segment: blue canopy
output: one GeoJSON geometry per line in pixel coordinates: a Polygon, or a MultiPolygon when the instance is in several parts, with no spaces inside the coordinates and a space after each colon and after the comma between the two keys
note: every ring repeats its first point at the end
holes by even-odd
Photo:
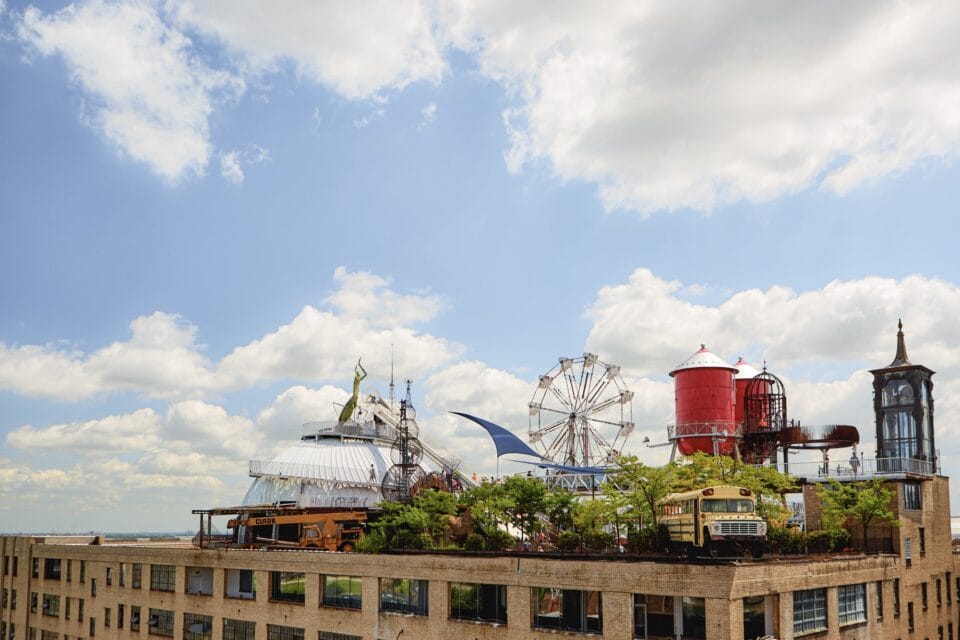
{"type": "Polygon", "coordinates": [[[527,455],[542,459],[542,456],[535,451],[525,443],[516,435],[505,428],[498,425],[487,420],[470,415],[465,413],[453,411],[452,413],[468,419],[476,423],[486,430],[493,440],[496,448],[498,458],[507,454],[516,454],[527,455]]]}
{"type": "Polygon", "coordinates": [[[586,475],[604,475],[608,472],[608,468],[596,467],[579,467],[555,464],[546,462],[534,462],[522,460],[516,461],[528,464],[535,465],[540,468],[557,470],[567,473],[586,475]]]}

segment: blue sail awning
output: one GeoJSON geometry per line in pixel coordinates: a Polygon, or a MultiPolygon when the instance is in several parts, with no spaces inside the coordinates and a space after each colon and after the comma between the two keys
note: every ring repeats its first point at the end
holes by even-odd
{"type": "Polygon", "coordinates": [[[484,419],[460,412],[452,411],[451,413],[468,419],[474,422],[486,430],[493,440],[496,448],[498,458],[507,454],[516,454],[532,456],[542,460],[542,456],[535,451],[512,432],[503,427],[484,419]]]}
{"type": "Polygon", "coordinates": [[[546,462],[534,462],[522,460],[516,462],[533,465],[543,469],[549,469],[559,471],[566,473],[585,475],[604,475],[609,472],[609,468],[597,467],[581,467],[562,465],[546,462]]]}

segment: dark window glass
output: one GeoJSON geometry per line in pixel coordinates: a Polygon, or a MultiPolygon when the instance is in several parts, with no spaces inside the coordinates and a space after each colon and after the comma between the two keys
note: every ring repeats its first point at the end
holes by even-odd
{"type": "Polygon", "coordinates": [[[104,627],[108,629],[111,625],[111,608],[104,608],[104,627]]]}
{"type": "Polygon", "coordinates": [[[112,586],[113,574],[113,567],[105,567],[105,582],[107,586],[112,586]]]}
{"type": "Polygon", "coordinates": [[[162,591],[171,592],[175,590],[176,567],[173,565],[150,565],[150,589],[156,591],[162,591]]]}
{"type": "Polygon", "coordinates": [[[142,563],[133,563],[132,568],[131,583],[131,587],[137,589],[141,588],[142,578],[142,563]]]}
{"type": "Polygon", "coordinates": [[[454,619],[498,623],[507,624],[507,603],[506,586],[502,585],[477,584],[472,583],[450,583],[450,617],[454,619]]]}
{"type": "Polygon", "coordinates": [[[428,580],[380,578],[380,611],[394,611],[419,615],[428,615],[428,580]]]}
{"type": "Polygon", "coordinates": [[[169,637],[173,637],[174,629],[174,611],[150,608],[149,611],[148,625],[150,634],[169,637]]]}
{"type": "Polygon", "coordinates": [[[926,610],[928,607],[928,594],[927,583],[921,583],[921,604],[923,609],[926,610]]]}
{"type": "Polygon", "coordinates": [[[813,589],[794,592],[793,597],[794,609],[793,613],[794,623],[794,634],[797,634],[810,631],[823,630],[827,628],[826,606],[825,589],[813,589]]]}
{"type": "Polygon", "coordinates": [[[268,640],[304,640],[304,629],[302,628],[267,624],[268,636],[268,640]]]}
{"type": "Polygon", "coordinates": [[[304,603],[305,599],[305,574],[301,572],[271,572],[271,600],[300,603],[304,603]]]}
{"type": "Polygon", "coordinates": [[[212,628],[212,617],[204,615],[192,613],[184,613],[184,619],[183,636],[184,640],[210,640],[212,628]]]}
{"type": "Polygon", "coordinates": [[[123,629],[124,625],[125,604],[118,604],[117,613],[117,625],[118,629],[123,629]]]}
{"type": "Polygon", "coordinates": [[[320,631],[318,633],[318,640],[362,640],[364,639],[360,636],[332,632],[320,631]]]}
{"type": "Polygon", "coordinates": [[[255,640],[255,622],[223,618],[223,640],[255,640]]]}
{"type": "Polygon", "coordinates": [[[914,628],[914,611],[913,602],[907,602],[908,626],[908,630],[913,632],[914,628]]]}
{"type": "Polygon", "coordinates": [[[60,613],[60,595],[43,594],[43,599],[42,603],[43,615],[58,617],[60,613]]]}
{"type": "Polygon", "coordinates": [[[898,577],[893,580],[893,598],[894,615],[899,616],[901,612],[900,589],[900,583],[898,577]]]}
{"type": "Polygon", "coordinates": [[[903,482],[903,492],[904,510],[921,510],[922,506],[922,492],[920,482],[903,482]]]}
{"type": "Polygon", "coordinates": [[[130,610],[130,631],[140,631],[141,612],[140,607],[131,605],[130,610]]]}
{"type": "Polygon", "coordinates": [[[876,616],[877,620],[882,620],[884,615],[883,590],[883,581],[877,581],[875,585],[876,599],[876,616]]]}
{"type": "Polygon", "coordinates": [[[322,605],[355,609],[361,609],[362,605],[361,577],[324,575],[322,580],[322,605]]]}
{"type": "Polygon", "coordinates": [[[532,590],[534,600],[533,605],[534,613],[533,626],[539,628],[561,629],[571,631],[602,633],[602,600],[601,593],[597,591],[568,590],[535,586],[532,590]]]}
{"type": "Polygon", "coordinates": [[[40,558],[32,558],[32,565],[31,576],[34,578],[39,578],[39,566],[40,558]]]}
{"type": "Polygon", "coordinates": [[[44,579],[57,580],[61,580],[61,560],[54,558],[48,558],[44,560],[44,579]]]}

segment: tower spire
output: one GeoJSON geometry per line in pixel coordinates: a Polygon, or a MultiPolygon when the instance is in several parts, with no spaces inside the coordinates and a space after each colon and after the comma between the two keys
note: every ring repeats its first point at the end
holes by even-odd
{"type": "Polygon", "coordinates": [[[889,366],[890,367],[908,365],[912,364],[909,359],[905,345],[904,334],[902,330],[902,319],[898,319],[897,348],[895,357],[889,366]]]}

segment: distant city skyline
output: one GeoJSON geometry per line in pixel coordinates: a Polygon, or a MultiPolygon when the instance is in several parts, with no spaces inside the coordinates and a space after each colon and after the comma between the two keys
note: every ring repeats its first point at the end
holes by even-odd
{"type": "MultiPolygon", "coordinates": [[[[387,394],[393,352],[399,390],[409,377],[424,439],[460,458],[467,473],[494,474],[494,447],[482,430],[447,413],[458,410],[488,418],[525,437],[535,381],[562,357],[590,352],[619,365],[632,392],[635,432],[625,448],[650,463],[664,462],[669,450],[642,445],[664,441],[674,412],[670,370],[704,343],[721,358],[768,365],[786,384],[790,416],[808,422],[859,425],[865,456],[874,456],[871,370],[892,361],[901,317],[911,360],[934,369],[937,441],[946,476],[960,468],[960,324],[960,216],[958,31],[960,8],[948,2],[742,5],[704,4],[697,11],[653,3],[611,3],[601,12],[583,3],[487,3],[287,4],[282,12],[253,2],[0,2],[0,531],[181,530],[194,528],[193,508],[238,504],[248,486],[247,459],[271,456],[298,438],[303,421],[335,419],[359,357],[370,374],[363,389],[387,394]]],[[[527,468],[503,461],[503,473],[527,468]]]]}

